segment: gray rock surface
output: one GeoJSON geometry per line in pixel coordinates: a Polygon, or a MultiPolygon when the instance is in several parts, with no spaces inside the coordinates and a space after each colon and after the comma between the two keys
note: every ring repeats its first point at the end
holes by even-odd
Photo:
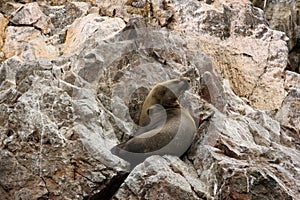
{"type": "Polygon", "coordinates": [[[136,167],[127,178],[121,186],[117,193],[115,195],[113,199],[182,199],[200,199],[205,198],[204,191],[205,187],[202,182],[197,179],[197,174],[194,168],[188,166],[181,160],[177,157],[167,156],[162,157],[158,156],[153,156],[145,160],[145,162],[136,167]]]}
{"type": "Polygon", "coordinates": [[[300,40],[300,3],[298,0],[294,1],[286,0],[278,1],[274,0],[264,1],[260,1],[252,0],[253,4],[263,9],[265,13],[265,16],[268,21],[271,28],[274,29],[285,32],[289,38],[288,44],[289,50],[289,60],[290,64],[287,69],[300,73],[300,44],[299,46],[300,40]],[[263,2],[265,3],[263,6],[263,2]]]}
{"type": "Polygon", "coordinates": [[[34,2],[30,0],[0,2],[0,187],[1,199],[239,199],[300,199],[300,133],[299,74],[287,71],[288,55],[286,34],[269,28],[262,11],[246,0],[198,1],[194,0],[166,1],[146,1],[144,6],[136,6],[136,1],[87,1],[83,2],[58,0],[34,2]],[[192,86],[179,100],[181,105],[188,109],[199,127],[191,147],[181,158],[170,156],[152,156],[131,171],[127,162],[111,154],[110,149],[120,142],[128,140],[135,133],[143,100],[156,83],[182,76],[190,77],[192,86]]]}

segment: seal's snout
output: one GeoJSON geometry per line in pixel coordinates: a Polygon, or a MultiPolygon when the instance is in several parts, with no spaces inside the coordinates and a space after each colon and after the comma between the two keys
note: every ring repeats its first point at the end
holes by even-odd
{"type": "Polygon", "coordinates": [[[185,77],[181,77],[180,80],[180,81],[184,81],[189,84],[191,83],[191,82],[190,78],[185,77]]]}

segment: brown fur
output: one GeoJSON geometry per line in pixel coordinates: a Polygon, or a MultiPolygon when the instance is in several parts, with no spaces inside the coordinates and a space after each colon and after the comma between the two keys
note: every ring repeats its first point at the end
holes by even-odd
{"type": "Polygon", "coordinates": [[[189,81],[191,81],[187,78],[182,78],[180,79],[175,79],[160,83],[154,86],[147,96],[143,104],[139,122],[139,125],[142,126],[149,124],[149,118],[147,113],[149,108],[157,103],[165,108],[169,108],[180,107],[178,100],[178,97],[182,94],[189,88],[189,81]]]}
{"type": "Polygon", "coordinates": [[[152,155],[163,155],[167,154],[171,155],[180,156],[188,149],[193,140],[196,129],[194,121],[189,112],[180,106],[178,100],[178,96],[182,94],[188,87],[189,79],[184,78],[172,80],[158,84],[152,89],[147,97],[143,106],[143,114],[144,119],[140,119],[141,124],[144,124],[146,118],[149,123],[147,126],[142,127],[137,131],[136,136],[127,141],[116,146],[112,149],[112,153],[130,162],[132,168],[143,161],[148,157],[152,155]]]}

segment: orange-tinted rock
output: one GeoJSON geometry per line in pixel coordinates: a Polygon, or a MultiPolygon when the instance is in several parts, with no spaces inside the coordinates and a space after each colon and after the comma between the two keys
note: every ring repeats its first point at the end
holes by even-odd
{"type": "Polygon", "coordinates": [[[34,60],[38,58],[54,58],[58,56],[58,50],[54,46],[46,44],[46,38],[42,35],[40,31],[37,30],[32,27],[22,27],[8,26],[6,30],[6,36],[5,43],[3,49],[6,58],[14,56],[18,56],[25,60],[34,60]]]}

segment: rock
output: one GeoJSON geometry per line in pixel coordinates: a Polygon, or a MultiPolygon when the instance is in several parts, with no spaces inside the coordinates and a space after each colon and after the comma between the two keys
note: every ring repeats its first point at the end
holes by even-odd
{"type": "Polygon", "coordinates": [[[209,71],[205,71],[203,75],[201,80],[200,85],[202,87],[201,92],[203,95],[200,96],[210,103],[214,105],[220,112],[224,112],[226,108],[226,97],[224,92],[223,87],[220,81],[216,79],[218,78],[217,77],[212,75],[209,71]]]}
{"type": "Polygon", "coordinates": [[[147,19],[148,22],[159,26],[164,27],[172,28],[174,23],[176,23],[175,11],[171,2],[172,1],[164,0],[162,1],[158,0],[150,1],[146,0],[134,1],[131,0],[126,2],[126,12],[132,15],[138,15],[142,16],[147,19]]]}
{"type": "Polygon", "coordinates": [[[265,13],[266,20],[268,21],[271,28],[277,30],[285,32],[289,39],[288,43],[289,53],[289,59],[290,63],[289,70],[291,70],[299,73],[300,71],[299,63],[300,63],[299,41],[300,37],[300,25],[299,18],[300,6],[299,2],[295,1],[265,1],[264,5],[262,5],[262,1],[252,1],[254,5],[259,7],[263,9],[265,13]]]}
{"type": "Polygon", "coordinates": [[[7,151],[2,151],[0,158],[2,164],[1,165],[1,174],[2,178],[1,185],[4,188],[11,190],[11,193],[13,197],[17,199],[20,198],[35,198],[35,199],[48,196],[47,195],[47,191],[45,187],[45,184],[42,179],[37,176],[35,176],[30,172],[30,168],[28,171],[26,164],[24,167],[21,162],[20,164],[18,161],[11,152],[7,151]],[[13,167],[16,173],[10,174],[10,168],[13,167]],[[30,184],[29,188],[26,188],[26,185],[28,185],[28,182],[33,182],[37,184],[30,184]]]}
{"type": "Polygon", "coordinates": [[[300,75],[294,72],[286,71],[285,85],[285,89],[288,91],[289,91],[293,89],[300,90],[300,75]]]}
{"type": "Polygon", "coordinates": [[[178,17],[178,23],[174,28],[188,32],[192,32],[193,36],[189,35],[188,45],[190,49],[200,50],[203,51],[213,58],[213,61],[216,65],[216,71],[224,78],[228,79],[235,93],[250,100],[250,104],[256,108],[272,110],[273,109],[279,108],[286,94],[282,87],[284,83],[284,70],[288,62],[287,58],[288,50],[286,46],[287,37],[281,32],[275,31],[268,28],[264,19],[263,14],[259,9],[254,7],[250,4],[243,2],[230,1],[226,2],[215,2],[209,5],[202,2],[189,0],[183,3],[173,3],[178,17]],[[274,93],[278,94],[276,98],[272,98],[274,93]],[[272,81],[274,84],[267,84],[272,81]]]}
{"type": "Polygon", "coordinates": [[[245,1],[216,1],[212,3],[206,3],[202,1],[198,1],[188,0],[190,1],[179,2],[175,2],[174,5],[178,19],[178,24],[174,27],[177,29],[210,35],[222,39],[228,38],[234,36],[249,36],[253,34],[253,30],[257,25],[266,24],[263,16],[263,12],[249,4],[249,2],[245,1]],[[245,6],[245,8],[241,9],[242,6],[245,6]]]}
{"type": "Polygon", "coordinates": [[[5,89],[9,89],[11,87],[16,85],[16,82],[15,77],[17,72],[20,68],[20,66],[24,63],[16,56],[8,59],[4,62],[0,68],[0,80],[1,90],[5,89]]]}
{"type": "Polygon", "coordinates": [[[114,196],[113,199],[141,199],[139,198],[148,199],[202,199],[207,198],[203,192],[204,185],[199,180],[195,178],[196,173],[192,167],[188,166],[179,159],[175,157],[169,156],[159,157],[161,156],[153,156],[146,159],[145,162],[137,166],[131,173],[127,178],[118,191],[114,196]]]}
{"type": "Polygon", "coordinates": [[[277,30],[284,32],[285,32],[290,39],[288,42],[288,46],[290,50],[293,49],[299,39],[300,35],[299,13],[300,9],[299,6],[299,2],[295,1],[268,1],[264,10],[266,18],[268,21],[271,28],[277,30]]]}
{"type": "Polygon", "coordinates": [[[175,11],[172,4],[170,0],[156,0],[152,1],[144,0],[131,0],[111,1],[106,0],[102,1],[96,1],[97,6],[100,8],[100,14],[107,16],[113,17],[117,17],[122,18],[127,23],[131,17],[138,16],[145,18],[151,24],[163,27],[167,27],[171,28],[176,22],[175,11]]]}
{"type": "Polygon", "coordinates": [[[298,137],[300,137],[300,122],[299,124],[300,116],[300,90],[292,89],[287,96],[284,101],[282,106],[279,110],[276,115],[276,119],[282,124],[282,126],[292,129],[297,133],[298,133],[298,137]]]}
{"type": "Polygon", "coordinates": [[[100,17],[98,14],[91,14],[79,19],[74,22],[67,32],[64,50],[64,54],[72,54],[81,50],[89,37],[93,36],[98,35],[100,40],[105,40],[112,36],[125,27],[124,23],[121,19],[117,18],[100,17]]]}
{"type": "Polygon", "coordinates": [[[232,112],[237,113],[238,113],[241,115],[246,115],[255,112],[255,110],[250,106],[249,105],[249,100],[245,98],[241,98],[239,97],[233,92],[229,82],[230,81],[225,79],[224,81],[223,79],[223,84],[225,96],[227,96],[227,100],[226,111],[230,113],[232,112]]]}
{"type": "Polygon", "coordinates": [[[55,6],[41,5],[41,9],[42,9],[44,14],[50,18],[50,20],[53,25],[52,34],[57,34],[62,35],[60,34],[65,34],[64,32],[68,27],[70,25],[78,18],[85,16],[87,13],[89,8],[89,4],[84,2],[65,2],[59,6],[57,5],[55,6]]]}
{"type": "Polygon", "coordinates": [[[14,56],[18,56],[24,60],[28,61],[36,59],[41,57],[50,58],[54,58],[59,55],[58,50],[54,46],[46,44],[44,36],[42,36],[40,32],[32,27],[20,27],[8,26],[6,30],[6,36],[5,43],[3,47],[3,51],[6,58],[14,56]]]}
{"type": "Polygon", "coordinates": [[[33,2],[35,3],[29,3],[23,6],[20,6],[15,12],[11,14],[11,18],[10,20],[13,24],[18,25],[25,25],[29,26],[32,25],[42,30],[43,33],[46,34],[50,33],[51,30],[50,27],[52,25],[49,18],[43,13],[38,4],[39,3],[33,2]]]}
{"type": "Polygon", "coordinates": [[[9,1],[2,1],[1,0],[0,5],[1,12],[8,20],[14,11],[15,11],[23,5],[24,4],[18,3],[17,3],[9,1]]]}
{"type": "MultiPolygon", "coordinates": [[[[248,98],[251,104],[257,108],[273,110],[280,107],[282,101],[286,94],[282,87],[284,83],[284,69],[287,63],[287,50],[283,34],[275,31],[269,30],[261,39],[245,38],[242,40],[238,40],[242,43],[238,44],[237,42],[228,44],[234,46],[234,48],[238,48],[240,52],[246,53],[239,56],[235,57],[233,62],[236,62],[235,67],[237,73],[230,71],[226,71],[226,64],[222,66],[219,70],[222,73],[230,80],[230,77],[237,77],[237,81],[231,82],[234,91],[241,96],[248,98]],[[251,44],[256,42],[259,42],[255,51],[251,51],[251,44]],[[267,35],[272,35],[273,41],[265,38],[271,38],[267,35]],[[274,93],[278,94],[276,98],[272,97],[274,93]],[[270,46],[270,48],[265,48],[266,46],[270,46]],[[239,73],[243,74],[242,76],[238,75],[239,73]],[[247,63],[246,65],[241,63],[247,63]]],[[[267,31],[266,27],[258,27],[257,34],[264,29],[267,31]]]]}
{"type": "Polygon", "coordinates": [[[300,49],[298,44],[297,46],[295,46],[293,50],[290,51],[289,56],[290,65],[286,68],[289,70],[293,71],[297,73],[300,73],[300,49]]]}
{"type": "Polygon", "coordinates": [[[125,6],[126,1],[124,0],[118,1],[120,0],[105,0],[101,1],[96,1],[96,5],[100,8],[100,14],[106,16],[113,17],[117,17],[121,18],[125,21],[128,21],[130,17],[126,11],[125,6]]]}
{"type": "MultiPolygon", "coordinates": [[[[294,152],[293,147],[289,148],[280,144],[279,136],[289,138],[286,136],[278,135],[278,129],[276,129],[277,137],[273,137],[274,131],[269,129],[278,126],[278,122],[269,118],[268,121],[259,124],[255,121],[247,117],[242,117],[234,118],[217,113],[215,113],[214,117],[208,122],[202,124],[199,129],[199,141],[192,146],[189,152],[188,157],[197,171],[200,180],[206,185],[204,193],[216,197],[239,199],[264,198],[299,198],[300,193],[293,189],[299,186],[299,182],[293,177],[292,172],[286,170],[294,167],[298,169],[299,163],[297,159],[299,152],[294,152]],[[290,150],[297,154],[291,158],[294,164],[284,167],[285,158],[290,150]],[[268,188],[276,188],[276,190],[271,190],[268,188]],[[282,180],[289,180],[283,183],[282,180]]],[[[268,115],[260,113],[263,120],[268,115]]]]}
{"type": "MultiPolygon", "coordinates": [[[[90,97],[86,100],[80,99],[78,94],[76,100],[69,96],[66,92],[59,88],[59,80],[56,79],[51,72],[53,66],[50,61],[41,59],[33,62],[28,62],[19,68],[16,68],[15,82],[18,93],[16,99],[12,101],[7,100],[3,106],[4,112],[2,116],[7,118],[9,125],[1,135],[1,146],[3,150],[0,157],[10,163],[1,166],[6,168],[2,170],[5,173],[10,173],[7,169],[8,166],[14,166],[17,171],[14,177],[9,174],[3,174],[4,179],[1,185],[10,191],[8,194],[16,197],[21,196],[28,196],[28,198],[40,198],[44,197],[55,198],[61,197],[74,199],[79,198],[77,194],[83,194],[83,196],[92,196],[94,195],[103,196],[112,191],[104,185],[114,185],[126,175],[126,164],[116,158],[112,160],[112,154],[108,151],[109,147],[103,149],[102,145],[114,145],[111,141],[115,140],[113,136],[109,136],[109,130],[104,132],[105,127],[109,129],[109,121],[102,121],[103,125],[99,125],[96,112],[101,112],[92,108],[94,113],[91,116],[84,108],[93,106],[97,106],[97,102],[92,100],[90,97]],[[14,105],[9,108],[5,108],[4,105],[14,105]],[[85,127],[89,127],[95,130],[89,130],[85,127]],[[95,141],[94,145],[89,141],[95,141]],[[83,120],[84,116],[89,119],[83,120]],[[23,182],[18,181],[20,177],[23,182]],[[92,157],[88,156],[91,152],[92,157]],[[16,152],[12,155],[10,152],[16,152]],[[83,152],[82,148],[86,148],[83,152]],[[85,126],[80,124],[85,123],[85,126]],[[94,116],[96,121],[93,120],[94,116]]],[[[14,67],[15,62],[10,61],[6,64],[8,69],[14,67]]]]}
{"type": "Polygon", "coordinates": [[[1,14],[0,15],[0,48],[2,49],[3,44],[5,37],[4,38],[5,34],[5,30],[8,24],[8,20],[1,14]]]}

